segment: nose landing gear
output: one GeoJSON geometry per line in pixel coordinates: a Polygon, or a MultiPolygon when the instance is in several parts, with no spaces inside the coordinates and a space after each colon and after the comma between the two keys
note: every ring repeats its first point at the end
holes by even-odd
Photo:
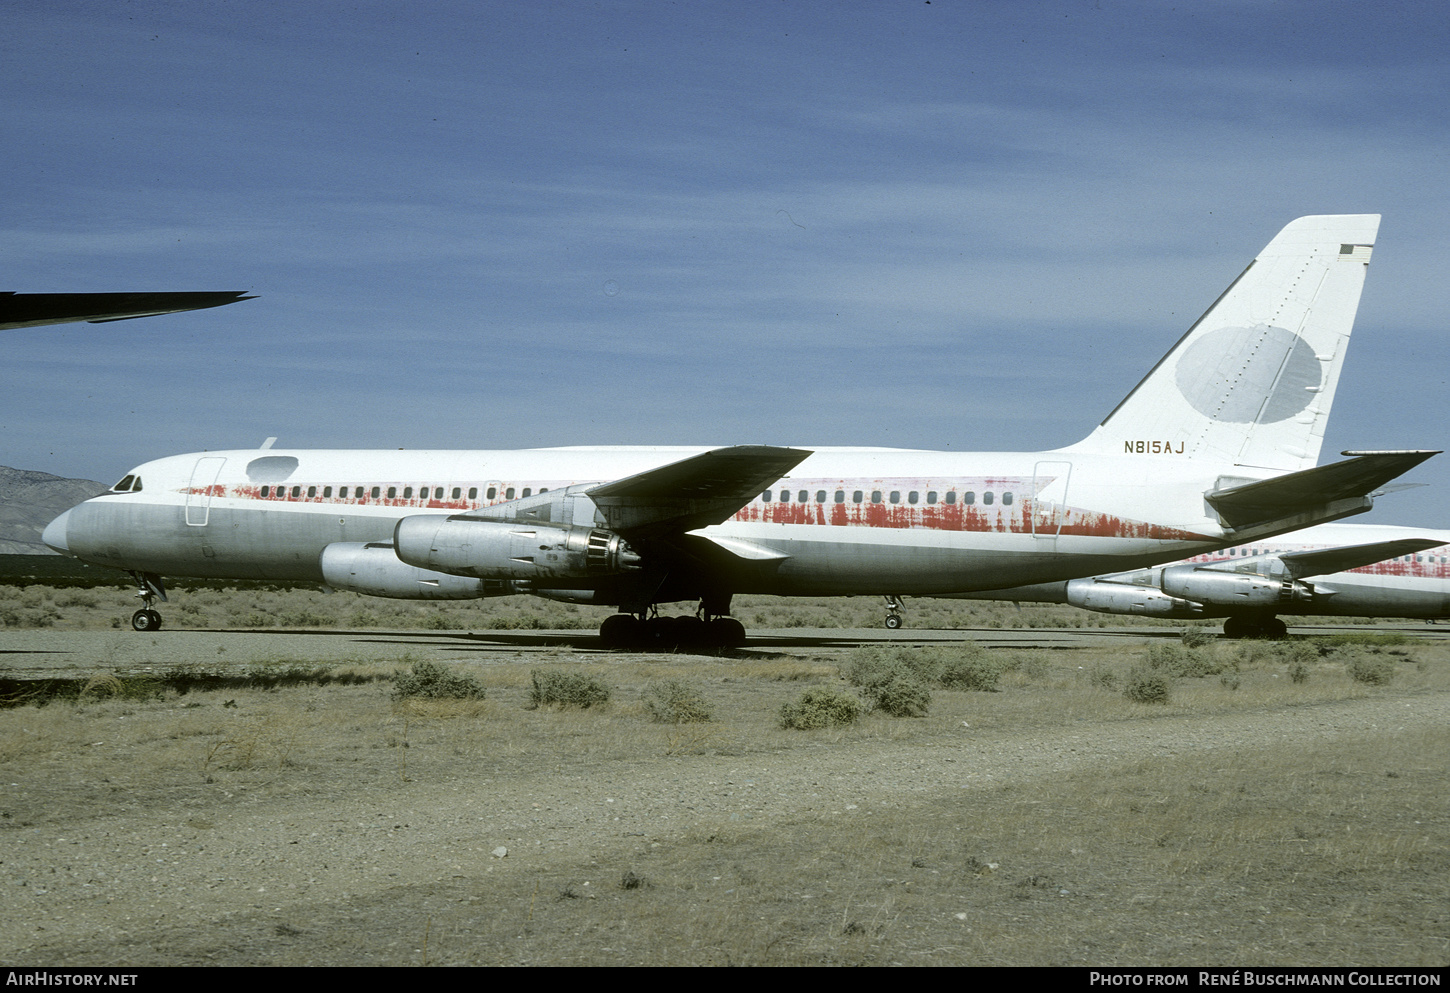
{"type": "Polygon", "coordinates": [[[140,573],[134,571],[130,573],[138,584],[139,592],[135,595],[143,601],[143,608],[134,613],[131,620],[132,628],[139,632],[158,631],[162,625],[162,618],[159,612],[153,609],[152,604],[158,599],[165,602],[167,599],[161,577],[152,573],[140,573]]]}
{"type": "Polygon", "coordinates": [[[885,605],[888,611],[884,623],[885,627],[891,630],[896,630],[902,628],[903,620],[899,613],[905,608],[900,596],[888,594],[884,596],[885,605]]]}

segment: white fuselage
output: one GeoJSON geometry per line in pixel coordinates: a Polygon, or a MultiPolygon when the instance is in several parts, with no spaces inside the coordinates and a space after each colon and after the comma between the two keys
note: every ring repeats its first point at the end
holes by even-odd
{"type": "MultiPolygon", "coordinates": [[[[742,569],[734,591],[810,595],[886,593],[923,595],[1052,581],[1168,561],[1218,548],[1231,541],[1201,497],[1221,472],[1242,470],[1169,455],[1106,456],[1077,453],[959,453],[882,449],[820,449],[724,523],[695,532],[708,538],[733,538],[779,554],[767,568],[742,569]]],[[[199,453],[155,460],[133,469],[129,490],[107,492],[74,508],[48,528],[46,541],[90,563],[173,576],[321,581],[320,555],[333,542],[389,542],[398,520],[411,515],[459,513],[574,484],[611,481],[709,450],[702,448],[568,448],[512,451],[365,451],[247,450],[199,453]]]]}

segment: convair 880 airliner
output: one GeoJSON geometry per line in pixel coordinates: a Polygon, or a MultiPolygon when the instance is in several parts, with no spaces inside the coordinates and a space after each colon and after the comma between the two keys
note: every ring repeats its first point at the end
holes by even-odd
{"type": "Polygon", "coordinates": [[[163,458],[135,468],[110,492],[80,504],[48,525],[43,540],[58,551],[135,574],[145,605],[132,620],[138,631],[160,626],[151,602],[164,596],[160,575],[317,581],[334,588],[397,598],[472,598],[517,593],[620,608],[600,630],[606,645],[689,641],[740,644],[745,630],[727,614],[735,592],[793,595],[929,595],[1057,581],[1168,562],[1368,510],[1377,489],[1435,452],[1346,452],[1347,460],[1315,467],[1378,226],[1378,215],[1302,217],[1286,226],[1145,378],[1083,442],[1038,453],[961,453],[865,448],[563,448],[516,451],[218,451],[163,458]],[[694,618],[659,618],[657,604],[700,601],[694,618]]]}

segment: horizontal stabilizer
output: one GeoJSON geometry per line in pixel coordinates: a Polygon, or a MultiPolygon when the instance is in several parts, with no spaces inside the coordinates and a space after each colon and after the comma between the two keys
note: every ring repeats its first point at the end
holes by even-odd
{"type": "Polygon", "coordinates": [[[812,454],[805,450],[766,446],[738,446],[712,450],[680,461],[589,489],[588,494],[613,530],[633,535],[686,531],[724,522],[763,490],[812,454]]]}
{"type": "Polygon", "coordinates": [[[1347,571],[1443,545],[1440,539],[1401,539],[1360,545],[1278,553],[1216,563],[1201,568],[1211,570],[1243,572],[1257,560],[1276,558],[1282,563],[1286,574],[1295,579],[1326,575],[1347,571]]]}
{"type": "Polygon", "coordinates": [[[1352,457],[1347,460],[1266,479],[1224,487],[1205,494],[1205,499],[1218,513],[1226,527],[1241,529],[1289,517],[1309,509],[1340,501],[1368,497],[1387,482],[1440,452],[1436,451],[1389,451],[1385,452],[1341,453],[1352,457]]]}
{"type": "Polygon", "coordinates": [[[97,293],[28,293],[0,292],[0,329],[12,329],[73,322],[100,323],[217,307],[255,297],[246,295],[244,291],[219,291],[213,292],[97,293]]]}

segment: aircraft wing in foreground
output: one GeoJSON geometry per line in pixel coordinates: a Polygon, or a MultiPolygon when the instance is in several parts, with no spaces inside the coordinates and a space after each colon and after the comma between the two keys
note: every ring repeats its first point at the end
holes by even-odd
{"type": "Polygon", "coordinates": [[[0,292],[0,330],[15,329],[73,322],[101,323],[217,307],[247,299],[255,299],[242,291],[192,292],[68,293],[30,293],[0,292]]]}

